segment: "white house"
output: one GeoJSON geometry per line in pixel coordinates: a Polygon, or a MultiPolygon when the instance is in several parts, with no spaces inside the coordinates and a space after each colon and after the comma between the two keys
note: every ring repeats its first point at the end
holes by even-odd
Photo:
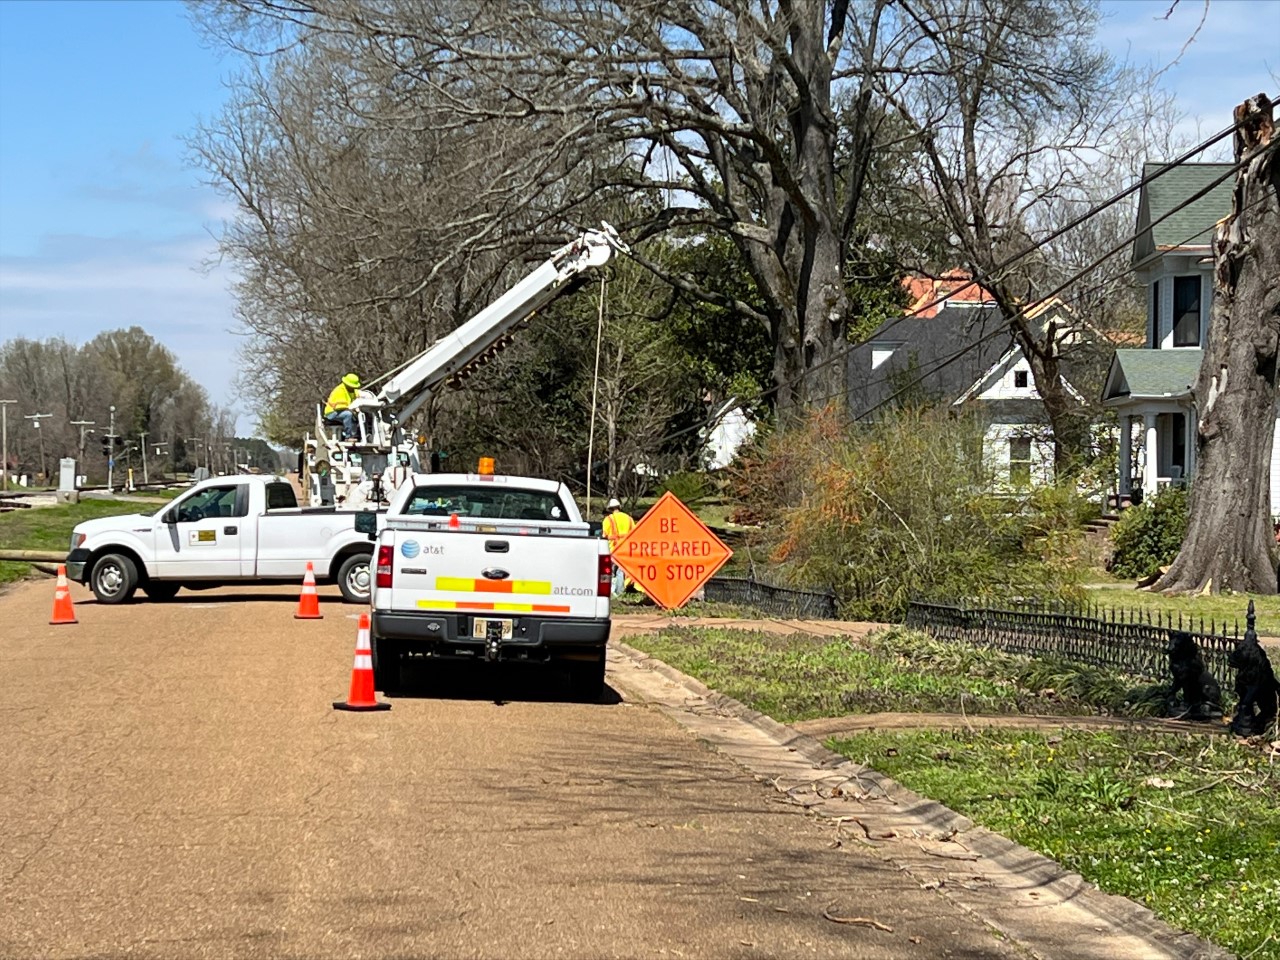
{"type": "MultiPolygon", "coordinates": [[[[968,276],[952,272],[939,279],[912,278],[906,282],[912,299],[904,317],[889,321],[849,354],[850,409],[854,416],[872,416],[909,392],[955,409],[976,407],[986,422],[982,456],[1000,483],[1016,487],[1053,480],[1053,444],[1047,417],[1028,361],[1008,331],[1008,324],[986,290],[968,284],[968,276]]],[[[1073,342],[1082,326],[1056,298],[1040,305],[1028,315],[1042,324],[1052,320],[1067,333],[1062,342],[1073,342]]],[[[1083,396],[1068,382],[1069,392],[1083,405],[1083,396]]]]}
{"type": "Polygon", "coordinates": [[[731,398],[716,411],[711,425],[705,433],[703,453],[708,469],[722,469],[731,463],[743,444],[755,435],[756,425],[746,414],[736,398],[731,398]]]}
{"type": "MultiPolygon", "coordinates": [[[[1132,260],[1137,278],[1147,289],[1147,334],[1144,348],[1116,350],[1109,369],[1101,399],[1120,416],[1120,452],[1118,482],[1121,505],[1170,485],[1183,485],[1195,472],[1196,407],[1192,391],[1203,358],[1213,293],[1211,242],[1214,225],[1231,212],[1234,178],[1228,175],[1202,197],[1180,208],[1188,199],[1231,172],[1231,164],[1181,164],[1141,188],[1132,260]]],[[[1280,504],[1280,476],[1273,442],[1271,478],[1271,503],[1280,504]]],[[[1165,166],[1150,163],[1143,168],[1144,181],[1165,166]]]]}

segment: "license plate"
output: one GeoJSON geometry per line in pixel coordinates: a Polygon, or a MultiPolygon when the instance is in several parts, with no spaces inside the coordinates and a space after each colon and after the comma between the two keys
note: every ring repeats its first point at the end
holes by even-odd
{"type": "Polygon", "coordinates": [[[489,635],[489,629],[491,625],[500,631],[500,638],[506,640],[512,639],[513,633],[513,619],[473,618],[473,639],[486,639],[489,635]]]}

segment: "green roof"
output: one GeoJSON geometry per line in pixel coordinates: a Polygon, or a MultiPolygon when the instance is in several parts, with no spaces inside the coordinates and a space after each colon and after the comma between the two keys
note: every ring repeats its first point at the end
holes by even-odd
{"type": "Polygon", "coordinates": [[[1234,165],[1213,163],[1171,165],[1149,162],[1142,167],[1143,180],[1164,169],[1168,171],[1144,186],[1140,192],[1137,228],[1140,232],[1134,244],[1133,263],[1140,263],[1161,250],[1190,245],[1209,245],[1213,226],[1231,212],[1235,176],[1226,176],[1203,196],[1181,208],[1148,230],[1144,229],[1232,170],[1234,165]]]}
{"type": "Polygon", "coordinates": [[[1198,375],[1203,355],[1202,349],[1180,348],[1163,350],[1149,349],[1117,349],[1113,358],[1104,387],[1102,399],[1104,403],[1127,400],[1176,398],[1188,395],[1198,375]]]}

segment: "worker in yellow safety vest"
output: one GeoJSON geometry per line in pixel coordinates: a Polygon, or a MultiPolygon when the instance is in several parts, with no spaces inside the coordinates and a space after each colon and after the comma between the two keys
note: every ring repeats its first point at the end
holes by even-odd
{"type": "Polygon", "coordinates": [[[357,434],[353,413],[349,408],[352,401],[356,399],[361,385],[359,377],[353,373],[347,373],[329,395],[324,410],[324,421],[329,424],[342,426],[342,439],[353,439],[357,434]]]}
{"type": "MultiPolygon", "coordinates": [[[[602,524],[602,535],[609,540],[611,554],[615,552],[623,539],[631,532],[635,525],[633,518],[621,509],[621,505],[617,498],[610,498],[606,505],[604,518],[602,524]]],[[[615,563],[613,571],[612,594],[617,597],[624,592],[627,580],[623,570],[615,563]]]]}

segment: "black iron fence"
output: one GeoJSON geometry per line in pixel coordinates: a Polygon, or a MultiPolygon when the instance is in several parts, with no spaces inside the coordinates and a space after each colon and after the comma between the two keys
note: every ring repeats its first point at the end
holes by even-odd
{"type": "Polygon", "coordinates": [[[805,591],[771,585],[755,579],[727,577],[713,577],[704,587],[705,600],[750,607],[777,617],[805,619],[835,619],[837,615],[835,594],[827,592],[805,591]]]}
{"type": "Polygon", "coordinates": [[[1157,680],[1168,676],[1168,642],[1171,631],[1187,631],[1201,651],[1206,667],[1225,689],[1230,689],[1235,673],[1226,660],[1241,635],[1238,622],[1229,629],[1226,624],[1194,622],[1179,615],[1141,610],[1118,610],[1091,606],[1075,607],[1063,604],[1011,603],[1002,608],[952,603],[912,601],[907,611],[906,625],[926,632],[937,639],[968,642],[1026,655],[1053,655],[1084,664],[1115,669],[1136,676],[1157,680]]]}

